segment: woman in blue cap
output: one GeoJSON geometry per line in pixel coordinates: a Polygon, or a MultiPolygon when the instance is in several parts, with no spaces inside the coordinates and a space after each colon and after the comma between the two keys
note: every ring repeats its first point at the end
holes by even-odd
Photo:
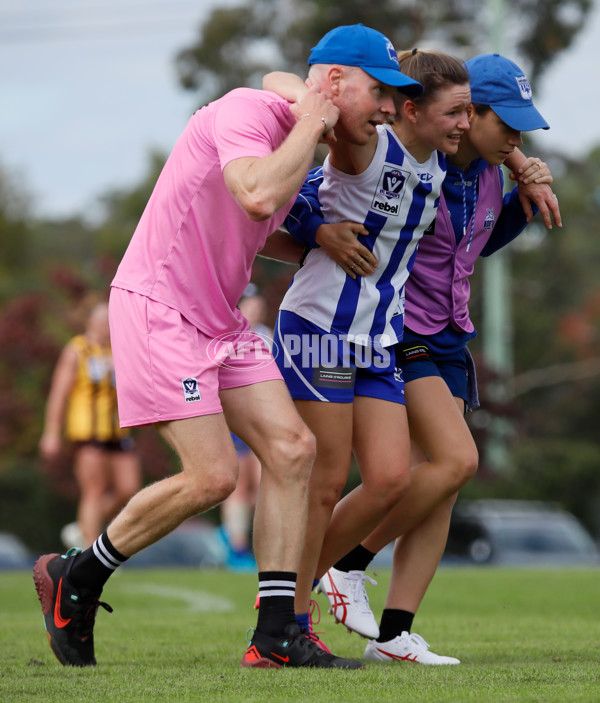
{"type": "MultiPolygon", "coordinates": [[[[405,334],[402,343],[397,346],[397,359],[403,371],[411,440],[412,481],[408,493],[365,541],[330,569],[321,582],[336,614],[335,604],[344,599],[345,624],[351,629],[372,617],[364,587],[365,569],[378,551],[396,537],[393,574],[377,638],[367,643],[365,660],[394,662],[407,661],[432,665],[461,663],[456,658],[439,656],[430,651],[424,639],[411,631],[413,619],[438,566],[446,544],[451,513],[459,490],[475,473],[478,462],[477,449],[464,418],[465,412],[478,406],[474,368],[466,345],[476,334],[467,309],[470,293],[469,280],[477,257],[490,255],[520,235],[533,213],[521,183],[504,196],[501,166],[522,144],[521,132],[549,127],[533,104],[530,84],[519,66],[496,53],[474,57],[465,63],[470,79],[472,104],[468,108],[470,129],[463,134],[457,153],[450,155],[434,230],[421,240],[416,260],[406,286],[405,334]]],[[[546,182],[552,182],[546,167],[539,159],[527,159],[519,170],[527,176],[529,195],[539,206],[547,227],[551,228],[551,212],[557,225],[561,226],[558,204],[546,182]]],[[[401,58],[401,69],[412,76],[420,52],[401,58]]],[[[324,244],[325,231],[320,231],[320,243],[324,244]]]]}

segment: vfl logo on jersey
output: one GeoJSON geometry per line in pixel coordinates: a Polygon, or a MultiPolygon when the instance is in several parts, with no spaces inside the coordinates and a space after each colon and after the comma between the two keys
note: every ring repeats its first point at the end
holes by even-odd
{"type": "Polygon", "coordinates": [[[391,164],[386,163],[383,168],[380,177],[370,209],[388,216],[398,216],[400,211],[400,207],[404,193],[404,186],[408,177],[408,173],[391,164]]]}
{"type": "Polygon", "coordinates": [[[201,395],[198,386],[197,378],[190,377],[181,379],[183,388],[184,398],[186,403],[200,401],[201,399],[201,395]]]}
{"type": "Polygon", "coordinates": [[[484,222],[484,231],[490,231],[493,229],[495,222],[495,216],[493,208],[486,208],[486,216],[484,222]]]}
{"type": "Polygon", "coordinates": [[[529,82],[525,76],[524,76],[514,77],[517,83],[521,94],[521,97],[525,100],[532,100],[532,90],[529,82]]]}

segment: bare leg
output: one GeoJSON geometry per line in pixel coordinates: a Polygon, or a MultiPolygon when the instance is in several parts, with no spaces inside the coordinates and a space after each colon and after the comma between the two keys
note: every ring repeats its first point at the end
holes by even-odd
{"type": "MultiPolygon", "coordinates": [[[[257,555],[260,570],[296,570],[306,517],[305,498],[307,481],[314,452],[314,439],[298,416],[282,381],[270,381],[222,391],[222,403],[232,430],[246,441],[260,457],[264,466],[255,524],[255,541],[258,546],[257,555]]],[[[222,413],[164,423],[158,428],[182,458],[182,472],[145,488],[136,494],[108,528],[109,538],[117,550],[129,557],[169,533],[186,519],[218,504],[232,492],[237,480],[238,464],[228,426],[222,413]]]]}
{"type": "Polygon", "coordinates": [[[354,433],[353,446],[361,472],[362,483],[337,504],[324,540],[316,571],[319,578],[340,558],[364,539],[408,490],[410,477],[409,468],[410,447],[406,411],[403,405],[364,396],[357,396],[354,403],[354,433]]]}
{"type": "Polygon", "coordinates": [[[107,456],[108,471],[110,472],[111,489],[105,496],[103,503],[103,529],[140,489],[142,480],[140,459],[135,452],[109,452],[107,456]]]}
{"type": "Polygon", "coordinates": [[[308,481],[315,454],[315,439],[298,414],[283,381],[270,381],[259,384],[220,392],[229,428],[249,445],[261,462],[262,469],[254,520],[254,549],[259,571],[284,571],[297,572],[306,529],[308,498],[308,481]]]}
{"type": "Polygon", "coordinates": [[[423,450],[423,457],[428,457],[413,469],[410,490],[362,544],[368,549],[377,552],[397,537],[408,532],[422,521],[437,507],[457,492],[477,470],[478,456],[476,447],[462,412],[463,400],[453,398],[445,382],[440,377],[427,377],[413,381],[406,386],[406,397],[411,437],[423,450]]]}
{"type": "Polygon", "coordinates": [[[257,492],[260,481],[261,468],[259,460],[252,451],[238,454],[239,468],[239,476],[236,488],[221,505],[221,520],[226,530],[228,541],[234,549],[240,552],[249,548],[252,517],[257,497],[257,492]]]}
{"type": "Polygon", "coordinates": [[[435,574],[445,548],[452,509],[456,498],[456,494],[441,504],[424,520],[415,528],[396,540],[394,551],[392,576],[384,608],[405,610],[411,613],[416,613],[435,574]]]}
{"type": "Polygon", "coordinates": [[[108,455],[100,449],[91,445],[83,445],[77,449],[74,465],[74,472],[80,492],[80,496],[77,513],[77,521],[86,546],[91,545],[101,532],[104,527],[104,521],[105,517],[104,504],[105,497],[110,487],[108,475],[108,455]]]}
{"type": "Polygon", "coordinates": [[[329,403],[299,400],[295,403],[304,420],[314,433],[317,441],[317,453],[310,478],[308,510],[309,519],[307,525],[306,538],[300,564],[296,594],[296,613],[307,613],[309,609],[311,591],[321,545],[334,508],[345,485],[350,467],[352,436],[352,422],[353,404],[329,403]]]}
{"type": "Polygon", "coordinates": [[[186,519],[206,510],[220,502],[233,490],[237,476],[237,460],[228,429],[222,414],[215,414],[163,423],[158,427],[161,433],[179,455],[183,466],[181,472],[144,488],[134,496],[108,527],[108,537],[117,550],[126,556],[131,556],[169,533],[186,519]]]}

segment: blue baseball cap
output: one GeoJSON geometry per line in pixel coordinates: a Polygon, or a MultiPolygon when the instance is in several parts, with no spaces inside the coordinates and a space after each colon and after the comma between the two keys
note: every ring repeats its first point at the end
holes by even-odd
{"type": "Polygon", "coordinates": [[[476,56],[466,61],[464,65],[468,71],[470,79],[471,99],[473,103],[487,105],[511,128],[520,131],[529,131],[539,129],[550,129],[548,124],[533,104],[531,86],[522,69],[512,61],[496,53],[476,56]]]}
{"type": "Polygon", "coordinates": [[[381,33],[362,24],[337,27],[326,34],[311,51],[308,64],[335,64],[359,67],[372,77],[384,84],[396,87],[410,97],[419,97],[423,91],[422,85],[401,72],[396,51],[390,40],[381,33]]]}

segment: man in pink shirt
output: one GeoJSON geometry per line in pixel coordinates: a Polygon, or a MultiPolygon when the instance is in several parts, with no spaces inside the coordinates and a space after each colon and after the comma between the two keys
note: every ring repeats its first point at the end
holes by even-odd
{"type": "Polygon", "coordinates": [[[236,306],[249,280],[253,259],[286,216],[313,161],[315,146],[334,125],[342,137],[358,145],[369,142],[379,124],[395,113],[393,97],[399,87],[415,84],[400,72],[394,47],[382,34],[359,24],[330,31],[315,48],[321,61],[310,73],[313,85],[301,102],[292,105],[273,93],[242,88],[233,91],[194,114],[167,161],[112,284],[110,316],[121,424],[130,426],[154,423],[182,460],[182,472],[141,490],[90,548],[81,553],[43,555],[37,562],[33,572],[51,646],[62,665],[94,666],[93,623],[102,588],[114,570],[134,554],[168,534],[183,521],[220,503],[235,489],[238,465],[230,430],[247,443],[262,462],[262,477],[254,524],[254,546],[258,565],[260,604],[256,629],[241,666],[263,667],[300,666],[361,669],[362,662],[340,658],[324,650],[298,628],[293,614],[296,574],[307,518],[307,484],[315,452],[314,438],[297,413],[269,351],[260,337],[254,336],[236,306]]]}

